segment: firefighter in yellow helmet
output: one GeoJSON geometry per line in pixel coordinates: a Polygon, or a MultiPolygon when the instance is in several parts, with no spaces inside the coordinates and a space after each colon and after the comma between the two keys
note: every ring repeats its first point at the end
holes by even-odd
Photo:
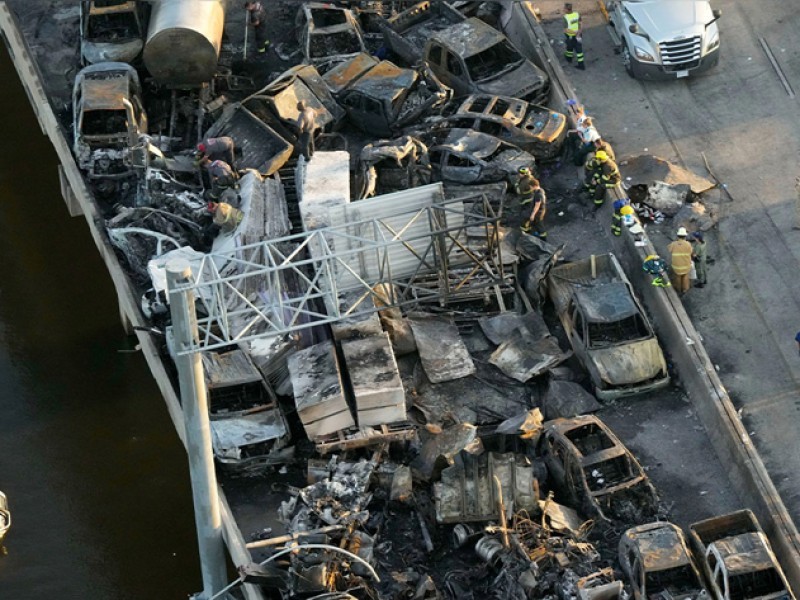
{"type": "Polygon", "coordinates": [[[607,190],[615,187],[621,182],[621,177],[617,165],[608,155],[604,150],[597,150],[592,158],[585,164],[585,172],[586,174],[584,186],[590,193],[596,208],[598,208],[603,204],[607,190]]]}

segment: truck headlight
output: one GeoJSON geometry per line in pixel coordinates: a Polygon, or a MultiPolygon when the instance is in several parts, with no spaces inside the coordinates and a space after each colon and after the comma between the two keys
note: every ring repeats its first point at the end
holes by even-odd
{"type": "Polygon", "coordinates": [[[650,62],[654,62],[653,56],[644,50],[638,47],[634,47],[635,57],[641,61],[650,62]]]}
{"type": "Polygon", "coordinates": [[[719,32],[717,30],[710,38],[706,46],[706,53],[712,52],[718,48],[720,44],[719,32]]]}

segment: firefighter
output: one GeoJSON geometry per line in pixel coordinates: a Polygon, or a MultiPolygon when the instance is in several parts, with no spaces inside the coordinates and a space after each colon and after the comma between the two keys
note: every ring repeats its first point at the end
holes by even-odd
{"type": "Polygon", "coordinates": [[[613,204],[613,211],[611,225],[611,231],[614,236],[620,236],[622,229],[622,216],[621,209],[627,204],[622,200],[616,200],[613,204]]]}
{"type": "Polygon", "coordinates": [[[246,1],[243,6],[248,13],[248,19],[249,25],[253,26],[255,35],[257,53],[262,54],[266,52],[270,44],[267,36],[266,23],[267,14],[261,2],[246,1]]]}
{"type": "Polygon", "coordinates": [[[200,163],[208,173],[211,185],[211,189],[209,192],[209,198],[214,201],[218,200],[224,191],[230,188],[235,188],[238,186],[237,182],[238,178],[236,173],[229,164],[223,161],[219,160],[212,161],[207,158],[200,163]]]}
{"type": "Polygon", "coordinates": [[[688,233],[685,227],[680,227],[677,232],[677,239],[668,245],[668,250],[671,255],[671,277],[672,283],[678,293],[682,296],[690,289],[690,281],[689,276],[692,265],[692,256],[693,250],[689,241],[687,241],[688,233]]]}
{"type": "Polygon", "coordinates": [[[586,175],[584,186],[590,193],[596,208],[599,208],[603,203],[608,189],[612,189],[620,183],[621,177],[617,166],[615,162],[611,160],[606,152],[602,150],[598,150],[591,159],[587,162],[585,167],[586,175]]]}
{"type": "Polygon", "coordinates": [[[576,67],[581,70],[585,70],[583,49],[582,44],[582,30],[581,17],[578,12],[573,10],[573,5],[566,2],[564,7],[565,11],[564,17],[565,21],[565,57],[568,63],[572,63],[573,58],[576,58],[576,67]]]}
{"type": "Polygon", "coordinates": [[[233,232],[241,222],[243,218],[243,212],[229,204],[224,202],[218,203],[213,201],[208,203],[207,208],[208,212],[213,214],[213,224],[219,227],[222,233],[225,234],[233,232]]]}
{"type": "Polygon", "coordinates": [[[215,138],[207,138],[197,145],[197,150],[198,160],[201,161],[206,158],[212,161],[219,160],[223,161],[232,166],[234,163],[235,145],[233,139],[227,135],[215,138]]]}

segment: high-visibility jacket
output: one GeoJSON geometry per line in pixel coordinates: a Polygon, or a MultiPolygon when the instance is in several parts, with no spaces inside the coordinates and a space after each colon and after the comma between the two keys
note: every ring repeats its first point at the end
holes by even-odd
{"type": "Polygon", "coordinates": [[[565,14],[564,18],[566,22],[565,32],[566,36],[575,37],[580,29],[580,15],[577,11],[573,11],[573,12],[565,14]]]}
{"type": "Polygon", "coordinates": [[[671,263],[672,269],[676,275],[684,275],[690,272],[692,264],[692,246],[686,239],[679,239],[668,244],[668,250],[671,254],[671,263]]]}

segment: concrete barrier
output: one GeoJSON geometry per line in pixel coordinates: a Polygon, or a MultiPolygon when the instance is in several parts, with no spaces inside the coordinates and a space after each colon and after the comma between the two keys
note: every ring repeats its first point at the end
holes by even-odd
{"type": "MultiPolygon", "coordinates": [[[[800,590],[800,536],[759,455],[741,421],[704,347],[701,337],[694,327],[674,289],[652,286],[650,277],[641,268],[646,255],[657,253],[648,239],[646,246],[636,246],[632,235],[625,229],[620,237],[613,240],[616,254],[650,313],[662,344],[677,369],[682,384],[706,430],[719,459],[728,472],[731,483],[738,493],[741,502],[755,513],[766,533],[793,589],[800,590]]],[[[519,49],[548,73],[553,81],[553,105],[565,107],[568,99],[576,99],[575,91],[559,63],[544,31],[536,18],[531,2],[507,2],[501,23],[506,34],[519,49]]],[[[609,201],[598,214],[610,225],[612,208],[609,201]]],[[[619,187],[613,194],[615,200],[626,196],[619,187]]],[[[571,125],[575,127],[574,112],[567,110],[571,125]]]]}

